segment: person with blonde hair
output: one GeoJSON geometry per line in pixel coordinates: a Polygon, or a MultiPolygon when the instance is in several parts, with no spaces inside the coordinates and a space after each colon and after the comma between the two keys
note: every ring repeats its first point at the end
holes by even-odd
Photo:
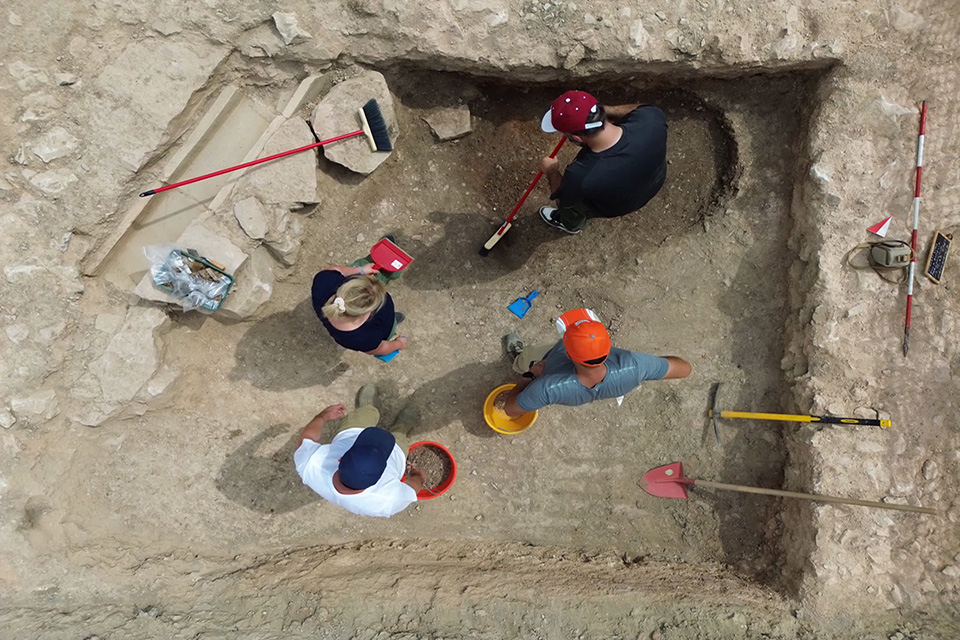
{"type": "Polygon", "coordinates": [[[312,301],[315,312],[334,340],[343,348],[363,352],[384,359],[407,347],[407,338],[403,336],[396,337],[396,327],[404,318],[403,314],[396,312],[392,298],[387,292],[385,284],[377,278],[378,270],[374,263],[352,266],[332,266],[319,272],[314,278],[312,288],[312,301]]]}

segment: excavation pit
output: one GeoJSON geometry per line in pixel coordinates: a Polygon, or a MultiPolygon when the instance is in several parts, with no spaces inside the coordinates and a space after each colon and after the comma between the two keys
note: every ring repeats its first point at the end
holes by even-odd
{"type": "MultiPolygon", "coordinates": [[[[620,550],[629,557],[726,562],[742,573],[776,584],[779,574],[779,503],[767,498],[696,493],[689,502],[659,501],[642,493],[636,483],[646,469],[679,459],[704,479],[781,487],[786,454],[780,427],[770,424],[722,424],[723,449],[718,449],[705,420],[710,385],[722,380],[727,400],[743,409],[778,409],[788,396],[780,367],[789,297],[785,276],[790,264],[791,201],[807,113],[821,73],[809,71],[670,83],[611,76],[576,82],[608,103],[649,102],[663,107],[670,122],[668,184],[642,211],[622,218],[591,221],[584,233],[571,237],[541,223],[535,209],[548,201],[544,185],[534,191],[509,234],[485,259],[477,252],[518,198],[558,138],[539,132],[539,117],[567,83],[518,86],[489,79],[397,67],[383,71],[394,96],[400,134],[393,156],[366,179],[320,158],[317,169],[322,203],[302,221],[306,229],[298,263],[276,285],[268,308],[250,323],[233,324],[184,318],[168,340],[168,363],[182,371],[180,387],[189,389],[197,379],[221,401],[186,438],[221,441],[219,448],[191,447],[194,463],[220,471],[197,484],[215,486],[228,501],[178,502],[177,508],[204,525],[193,531],[206,540],[225,535],[243,543],[263,533],[257,523],[270,516],[269,538],[278,543],[343,542],[373,535],[476,538],[620,550]],[[449,496],[387,522],[370,525],[315,498],[299,481],[288,458],[297,423],[328,404],[350,401],[360,384],[380,385],[383,421],[388,424],[406,402],[418,404],[424,419],[412,436],[444,442],[462,461],[461,479],[449,496]],[[695,371],[687,381],[646,383],[618,408],[613,401],[577,408],[549,407],[527,433],[505,440],[484,425],[480,407],[487,390],[514,378],[501,348],[501,336],[517,331],[529,342],[556,339],[551,319],[566,309],[592,307],[609,326],[616,346],[686,358],[695,371]],[[389,365],[339,348],[325,334],[306,299],[312,277],[320,268],[354,261],[386,232],[416,259],[408,274],[390,286],[412,346],[389,365]],[[459,140],[438,143],[425,120],[436,108],[468,103],[475,130],[459,140]],[[530,312],[521,321],[506,311],[507,303],[535,289],[541,291],[530,312]],[[213,363],[222,375],[210,376],[203,363],[213,363]]],[[[142,417],[148,429],[168,438],[193,410],[189,392],[165,410],[142,417]]],[[[172,506],[162,494],[149,508],[158,519],[172,506]]],[[[559,157],[567,164],[576,150],[566,147],[559,157]]]]}

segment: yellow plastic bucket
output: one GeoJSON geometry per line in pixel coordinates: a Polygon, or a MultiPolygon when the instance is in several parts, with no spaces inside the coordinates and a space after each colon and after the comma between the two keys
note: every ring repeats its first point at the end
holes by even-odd
{"type": "Polygon", "coordinates": [[[538,415],[538,411],[528,412],[516,418],[511,418],[501,410],[494,408],[494,401],[501,392],[513,389],[516,385],[511,383],[502,385],[494,389],[487,397],[484,403],[483,411],[485,420],[489,427],[495,431],[502,434],[513,435],[521,433],[536,422],[538,415]]]}

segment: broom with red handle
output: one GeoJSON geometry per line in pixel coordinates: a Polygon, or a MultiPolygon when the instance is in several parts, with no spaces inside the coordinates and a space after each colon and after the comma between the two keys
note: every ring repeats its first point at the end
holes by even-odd
{"type": "MultiPolygon", "coordinates": [[[[480,256],[486,257],[491,249],[496,245],[510,227],[513,219],[544,173],[539,171],[514,208],[504,222],[479,251],[480,256]]],[[[555,157],[565,142],[567,137],[563,137],[549,156],[551,158],[555,157]]]]}
{"type": "Polygon", "coordinates": [[[331,138],[298,148],[286,151],[200,176],[140,193],[140,197],[145,197],[221,175],[281,158],[349,138],[361,135],[366,136],[372,151],[381,151],[388,152],[393,150],[386,123],[376,100],[371,99],[358,111],[362,128],[356,131],[331,138]]]}
{"type": "Polygon", "coordinates": [[[927,105],[927,101],[922,101],[921,106],[920,125],[918,139],[915,185],[915,193],[913,201],[913,222],[911,240],[911,258],[908,275],[908,287],[903,345],[903,354],[905,358],[908,354],[911,320],[915,265],[916,260],[921,184],[927,105]]]}

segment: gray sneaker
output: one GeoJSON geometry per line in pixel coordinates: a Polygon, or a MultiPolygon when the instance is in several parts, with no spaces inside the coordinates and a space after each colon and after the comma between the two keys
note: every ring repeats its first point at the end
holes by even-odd
{"type": "Polygon", "coordinates": [[[356,398],[356,407],[359,408],[365,406],[372,406],[376,407],[378,399],[378,393],[375,385],[364,385],[359,391],[356,398]]]}
{"type": "Polygon", "coordinates": [[[406,405],[400,412],[396,418],[393,425],[390,430],[393,431],[398,431],[406,435],[415,427],[420,423],[420,411],[415,405],[406,405]]]}
{"type": "Polygon", "coordinates": [[[569,234],[579,234],[582,229],[570,229],[557,219],[555,215],[558,211],[558,209],[554,207],[545,206],[540,208],[539,213],[542,220],[552,227],[559,229],[569,234]]]}
{"type": "Polygon", "coordinates": [[[524,344],[520,336],[514,333],[511,333],[504,336],[504,344],[506,352],[512,357],[516,357],[524,350],[524,344]]]}

